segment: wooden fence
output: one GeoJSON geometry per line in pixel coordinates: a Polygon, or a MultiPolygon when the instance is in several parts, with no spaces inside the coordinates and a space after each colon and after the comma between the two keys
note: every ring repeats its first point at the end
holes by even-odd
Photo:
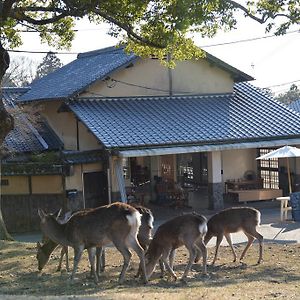
{"type": "Polygon", "coordinates": [[[53,212],[64,206],[65,196],[61,194],[47,194],[43,195],[1,195],[1,205],[3,217],[8,231],[11,233],[17,233],[39,231],[40,229],[40,219],[37,213],[38,208],[42,208],[47,212],[53,212]]]}

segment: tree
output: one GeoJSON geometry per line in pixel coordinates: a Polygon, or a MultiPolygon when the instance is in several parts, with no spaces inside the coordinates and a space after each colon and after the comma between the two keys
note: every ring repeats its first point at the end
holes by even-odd
{"type": "Polygon", "coordinates": [[[34,76],[36,69],[35,62],[27,57],[23,56],[18,56],[12,59],[9,67],[4,76],[2,81],[2,85],[5,87],[23,87],[29,85],[32,81],[34,79],[35,75],[34,76]]]}
{"type": "Polygon", "coordinates": [[[56,70],[62,66],[62,63],[58,57],[52,52],[48,52],[44,58],[43,58],[42,62],[38,65],[35,79],[39,79],[48,74],[56,70]]]}
{"type": "Polygon", "coordinates": [[[283,103],[288,105],[288,104],[292,103],[292,102],[300,99],[300,91],[297,86],[298,85],[292,84],[287,92],[279,94],[276,98],[278,100],[283,103]]]}
{"type": "MultiPolygon", "coordinates": [[[[219,29],[233,29],[236,25],[236,13],[240,11],[247,16],[260,23],[265,23],[268,31],[275,29],[277,34],[283,34],[290,25],[299,23],[299,9],[295,0],[267,0],[248,1],[245,6],[231,0],[205,0],[201,1],[189,0],[116,0],[112,1],[106,0],[28,0],[24,1],[14,0],[0,0],[0,82],[10,64],[8,49],[21,45],[20,30],[29,29],[38,31],[42,42],[55,46],[59,49],[63,47],[69,47],[74,37],[73,27],[76,20],[88,15],[91,22],[99,23],[106,22],[112,26],[109,34],[121,37],[123,41],[127,43],[127,50],[132,50],[138,55],[143,56],[156,55],[163,63],[168,56],[168,65],[173,66],[176,59],[188,59],[192,57],[198,58],[204,56],[204,52],[196,47],[191,38],[186,38],[187,33],[197,33],[203,36],[214,36],[219,29]],[[275,28],[274,18],[280,18],[281,23],[275,28]]],[[[7,112],[0,99],[0,145],[13,126],[13,119],[7,112]]]]}

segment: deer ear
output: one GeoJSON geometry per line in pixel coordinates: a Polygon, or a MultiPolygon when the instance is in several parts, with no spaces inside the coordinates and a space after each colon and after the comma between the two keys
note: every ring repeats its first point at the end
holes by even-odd
{"type": "Polygon", "coordinates": [[[62,212],[62,208],[58,209],[60,210],[54,215],[56,215],[56,219],[61,218],[62,212]]]}
{"type": "Polygon", "coordinates": [[[38,214],[42,221],[44,219],[46,215],[45,214],[43,210],[39,208],[38,209],[38,214]]]}

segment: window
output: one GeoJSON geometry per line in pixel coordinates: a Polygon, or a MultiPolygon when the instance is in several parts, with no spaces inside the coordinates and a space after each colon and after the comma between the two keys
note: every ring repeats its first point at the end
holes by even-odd
{"type": "MultiPolygon", "coordinates": [[[[263,188],[267,188],[278,189],[279,187],[279,171],[278,158],[273,158],[275,159],[258,160],[258,171],[261,178],[263,178],[263,188]]],[[[262,149],[258,149],[258,156],[261,156],[270,152],[277,149],[264,148],[260,148],[262,149]]]]}
{"type": "Polygon", "coordinates": [[[9,180],[7,179],[1,179],[1,186],[8,186],[9,184],[9,180]]]}

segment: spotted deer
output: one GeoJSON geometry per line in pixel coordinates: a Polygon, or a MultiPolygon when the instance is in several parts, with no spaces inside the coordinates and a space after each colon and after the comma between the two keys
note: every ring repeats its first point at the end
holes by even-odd
{"type": "Polygon", "coordinates": [[[176,280],[177,277],[173,270],[173,265],[175,256],[175,252],[174,250],[184,245],[189,252],[189,260],[181,280],[185,281],[193,263],[196,257],[197,251],[201,251],[203,258],[203,270],[205,274],[207,271],[206,266],[207,254],[207,250],[203,240],[204,236],[207,231],[207,221],[204,216],[193,213],[189,213],[174,218],[166,222],[159,226],[145,254],[146,264],[146,272],[147,278],[150,278],[158,261],[161,259],[170,275],[176,280]]]}
{"type": "Polygon", "coordinates": [[[261,213],[257,210],[253,208],[249,207],[233,207],[231,208],[225,209],[214,215],[210,218],[207,224],[208,230],[204,239],[205,246],[210,241],[213,236],[217,237],[215,253],[212,265],[214,265],[216,261],[220,244],[224,236],[228,243],[231,248],[234,258],[234,262],[236,261],[237,257],[231,241],[231,234],[239,231],[243,231],[248,238],[248,242],[244,250],[241,255],[240,260],[243,259],[248,249],[252,244],[255,238],[259,241],[259,255],[258,264],[262,261],[263,247],[263,236],[257,232],[256,228],[260,223],[261,213]]]}
{"type": "Polygon", "coordinates": [[[112,204],[75,213],[65,224],[60,224],[52,214],[46,214],[42,209],[37,210],[41,220],[41,228],[44,234],[53,241],[63,246],[71,246],[74,250],[74,263],[71,280],[73,280],[83,251],[86,247],[88,251],[88,255],[95,282],[99,282],[95,267],[95,257],[96,247],[102,247],[112,242],[123,256],[124,262],[119,278],[119,283],[123,283],[128,266],[132,255],[128,248],[132,248],[137,254],[140,260],[140,264],[144,281],[147,282],[145,270],[144,252],[137,239],[138,232],[141,222],[141,214],[133,207],[124,203],[117,202],[112,204]]]}

